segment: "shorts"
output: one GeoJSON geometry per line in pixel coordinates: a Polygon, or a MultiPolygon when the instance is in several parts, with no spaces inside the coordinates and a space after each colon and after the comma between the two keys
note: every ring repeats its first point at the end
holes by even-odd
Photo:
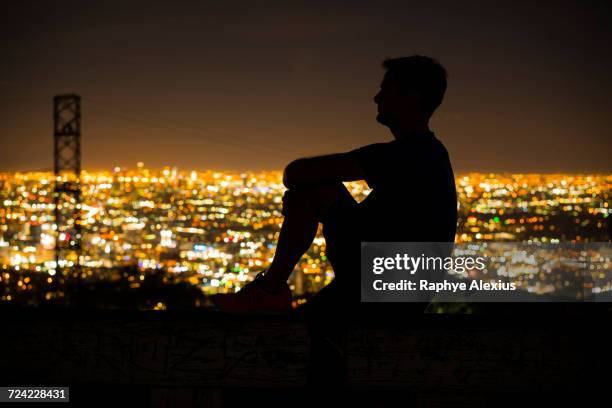
{"type": "Polygon", "coordinates": [[[326,251],[327,257],[334,271],[335,277],[333,281],[317,293],[311,300],[301,307],[307,315],[314,316],[318,319],[325,317],[338,324],[345,318],[364,318],[379,321],[385,317],[391,319],[396,317],[422,313],[428,307],[428,302],[422,303],[413,302],[409,303],[361,303],[361,242],[375,240],[367,227],[374,222],[374,215],[354,200],[346,190],[346,195],[342,195],[329,209],[326,216],[321,221],[323,225],[323,232],[326,242],[326,251]]]}

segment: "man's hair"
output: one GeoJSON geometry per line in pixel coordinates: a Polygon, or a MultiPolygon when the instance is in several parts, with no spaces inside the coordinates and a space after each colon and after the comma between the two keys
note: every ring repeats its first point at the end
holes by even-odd
{"type": "Polygon", "coordinates": [[[416,92],[422,96],[424,103],[424,110],[430,116],[441,103],[443,99],[447,85],[447,73],[444,67],[439,62],[432,58],[419,55],[414,55],[409,57],[393,58],[384,60],[383,67],[392,74],[399,84],[401,93],[416,92]]]}

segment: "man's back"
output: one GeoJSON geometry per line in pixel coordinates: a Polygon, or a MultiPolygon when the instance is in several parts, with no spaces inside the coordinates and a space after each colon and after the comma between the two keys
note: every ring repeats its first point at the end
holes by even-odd
{"type": "Polygon", "coordinates": [[[353,151],[365,172],[368,185],[373,189],[371,193],[359,206],[362,219],[356,221],[364,226],[362,241],[393,242],[454,242],[457,219],[457,206],[454,176],[446,148],[432,133],[428,132],[405,139],[396,140],[386,143],[378,143],[362,147],[353,151]]]}

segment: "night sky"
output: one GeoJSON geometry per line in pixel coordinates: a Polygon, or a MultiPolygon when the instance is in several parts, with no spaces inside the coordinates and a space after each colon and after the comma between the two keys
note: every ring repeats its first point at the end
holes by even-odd
{"type": "Polygon", "coordinates": [[[280,169],[293,158],[349,150],[365,144],[393,140],[388,130],[375,122],[376,107],[373,101],[384,72],[380,64],[384,58],[421,54],[435,57],[447,68],[449,85],[445,100],[429,124],[448,149],[456,172],[473,171],[612,172],[612,82],[612,7],[610,1],[540,2],[434,2],[279,1],[275,2],[83,1],[3,2],[0,18],[0,171],[52,169],[52,96],[73,91],[83,97],[82,160],[84,169],[108,169],[116,165],[134,167],[139,160],[152,169],[170,165],[185,169],[280,169]]]}

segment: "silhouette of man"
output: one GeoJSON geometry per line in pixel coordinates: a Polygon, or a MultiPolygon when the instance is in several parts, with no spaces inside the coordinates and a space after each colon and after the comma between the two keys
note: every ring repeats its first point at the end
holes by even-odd
{"type": "Polygon", "coordinates": [[[391,130],[394,140],[388,142],[371,144],[347,152],[299,159],[292,162],[285,168],[283,181],[287,189],[283,198],[283,222],[274,259],[269,268],[235,294],[216,295],[212,300],[220,310],[231,312],[288,312],[291,308],[291,291],[286,283],[296,264],[310,246],[321,222],[326,243],[326,252],[336,278],[305,305],[320,308],[355,308],[360,304],[360,242],[453,242],[456,230],[457,206],[454,177],[447,151],[429,128],[429,119],[442,101],[447,85],[445,69],[432,58],[416,55],[408,57],[384,60],[383,65],[386,71],[379,90],[373,99],[378,107],[377,121],[391,130]],[[362,203],[357,203],[345,187],[343,181],[365,180],[372,191],[362,203]]]}

